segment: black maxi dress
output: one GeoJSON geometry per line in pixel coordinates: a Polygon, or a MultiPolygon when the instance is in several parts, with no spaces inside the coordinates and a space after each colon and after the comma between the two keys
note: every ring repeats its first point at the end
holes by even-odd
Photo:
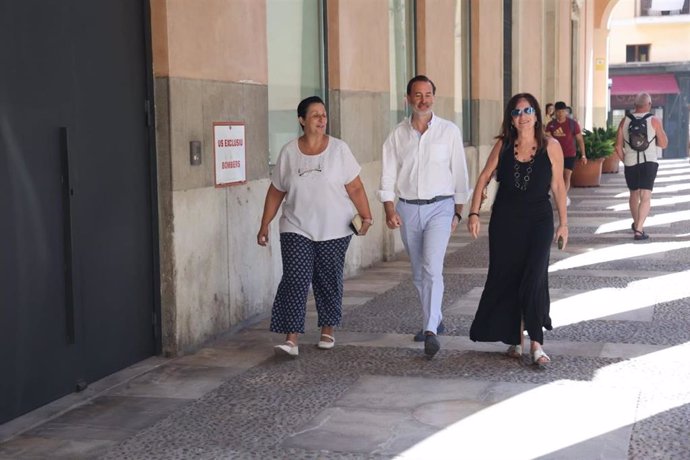
{"type": "Polygon", "coordinates": [[[499,184],[489,224],[489,268],[486,282],[470,332],[470,340],[490,342],[499,341],[512,345],[520,344],[522,336],[520,325],[522,319],[531,339],[543,344],[543,328],[551,331],[550,302],[548,287],[548,269],[550,249],[554,233],[553,212],[549,197],[552,174],[552,166],[545,147],[537,151],[532,164],[519,162],[514,157],[512,141],[501,149],[497,177],[499,184]]]}

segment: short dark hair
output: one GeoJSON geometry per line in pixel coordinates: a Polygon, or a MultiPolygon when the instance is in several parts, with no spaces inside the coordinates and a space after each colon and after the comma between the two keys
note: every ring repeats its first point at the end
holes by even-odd
{"type": "MultiPolygon", "coordinates": [[[[297,109],[297,113],[299,118],[305,118],[309,108],[313,104],[321,104],[325,106],[324,101],[320,97],[316,96],[311,96],[302,100],[298,105],[297,109]]],[[[304,127],[300,122],[300,127],[304,132],[304,127]]]]}
{"type": "Polygon", "coordinates": [[[414,77],[408,82],[406,91],[407,95],[411,95],[412,87],[414,83],[419,82],[427,82],[431,84],[432,88],[432,92],[435,96],[436,89],[435,85],[431,79],[424,75],[418,75],[414,77]]]}
{"type": "Polygon", "coordinates": [[[318,96],[311,96],[302,100],[298,105],[297,109],[297,113],[298,117],[305,118],[310,105],[317,103],[321,104],[325,106],[324,101],[318,96]]]}
{"type": "Polygon", "coordinates": [[[555,110],[561,110],[566,109],[568,108],[566,103],[562,101],[559,101],[555,103],[555,110]]]}

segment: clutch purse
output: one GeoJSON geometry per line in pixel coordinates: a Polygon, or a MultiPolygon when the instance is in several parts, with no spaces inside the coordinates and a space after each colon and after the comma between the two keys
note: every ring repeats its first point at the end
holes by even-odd
{"type": "Polygon", "coordinates": [[[359,233],[362,227],[363,223],[362,217],[358,214],[355,214],[350,223],[350,227],[353,232],[357,235],[359,235],[359,233]]]}

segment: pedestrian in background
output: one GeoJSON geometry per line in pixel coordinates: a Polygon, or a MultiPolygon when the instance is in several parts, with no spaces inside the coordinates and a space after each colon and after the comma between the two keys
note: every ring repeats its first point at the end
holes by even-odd
{"type": "Polygon", "coordinates": [[[547,103],[545,107],[545,117],[544,117],[547,122],[550,121],[555,118],[555,111],[554,104],[552,103],[547,103]]]}
{"type": "Polygon", "coordinates": [[[359,235],[365,235],[373,222],[366,193],[359,175],[361,168],[346,143],[326,134],[327,116],[324,102],[314,95],[298,103],[297,114],[303,133],[299,138],[291,141],[282,148],[273,171],[271,183],[267,192],[261,224],[257,237],[258,244],[265,247],[269,241],[269,226],[282,203],[282,215],[280,219],[280,237],[283,271],[272,309],[270,331],[286,334],[285,343],[275,347],[276,354],[298,357],[298,335],[304,332],[307,295],[311,283],[313,289],[321,335],[317,347],[330,350],[335,345],[334,328],[340,324],[342,315],[343,275],[345,256],[352,234],[350,223],[353,217],[352,203],[360,215],[363,223],[359,235]]]}
{"type": "Polygon", "coordinates": [[[469,198],[467,167],[462,137],[459,129],[455,124],[436,115],[432,110],[435,98],[436,87],[430,79],[422,74],[409,80],[407,87],[407,101],[412,110],[412,115],[396,126],[383,145],[381,184],[378,197],[384,206],[387,226],[391,229],[400,228],[402,241],[410,258],[413,282],[420,300],[423,316],[421,331],[415,337],[415,341],[424,341],[424,352],[430,359],[441,349],[437,334],[441,328],[444,286],[442,269],[445,254],[450,236],[460,222],[463,205],[469,198]],[[399,203],[393,204],[397,195],[399,203]]]}
{"type": "Polygon", "coordinates": [[[642,92],[635,97],[633,112],[628,112],[619,124],[615,149],[620,160],[624,162],[624,172],[627,186],[630,190],[629,205],[633,221],[631,227],[634,234],[634,240],[646,240],[650,237],[644,230],[644,224],[651,208],[651,195],[658,168],[658,159],[661,155],[661,149],[668,147],[668,138],[663,128],[662,122],[651,112],[652,102],[649,94],[642,92]]]}
{"type": "Polygon", "coordinates": [[[583,135],[579,123],[570,117],[569,107],[562,101],[558,101],[555,105],[555,118],[546,125],[546,133],[557,140],[560,144],[564,155],[563,170],[563,176],[566,192],[566,205],[570,205],[570,200],[567,194],[570,188],[572,172],[574,171],[578,145],[581,155],[580,161],[585,165],[587,161],[583,135]]]}
{"type": "Polygon", "coordinates": [[[500,134],[477,181],[471,203],[467,226],[472,236],[477,239],[480,229],[479,211],[483,187],[496,170],[499,185],[493,206],[489,226],[489,268],[486,283],[469,333],[472,341],[501,341],[510,345],[507,352],[510,357],[521,358],[523,347],[523,329],[531,338],[530,351],[533,363],[543,366],[551,360],[542,349],[544,340],[543,329],[551,330],[548,268],[550,249],[554,234],[553,213],[548,190],[553,193],[559,218],[559,224],[555,232],[556,239],[561,239],[561,249],[567,245],[568,233],[563,174],[563,154],[559,143],[544,134],[540,108],[536,99],[530,93],[521,93],[513,96],[506,106],[500,134]]]}

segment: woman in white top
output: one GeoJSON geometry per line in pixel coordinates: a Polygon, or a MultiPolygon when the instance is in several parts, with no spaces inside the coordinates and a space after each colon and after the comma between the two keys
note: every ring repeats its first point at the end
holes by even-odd
{"type": "Polygon", "coordinates": [[[273,304],[270,331],[286,334],[286,342],[275,347],[276,354],[296,357],[298,353],[298,335],[304,332],[307,295],[310,283],[313,289],[321,334],[317,347],[328,350],[334,346],[333,330],[340,322],[342,314],[343,274],[345,256],[352,234],[350,223],[353,217],[352,203],[362,218],[362,226],[359,235],[365,235],[373,222],[366,193],[359,175],[361,168],[346,143],[326,134],[327,116],[324,102],[314,95],[301,101],[297,109],[298,119],[304,134],[282,148],[272,175],[272,182],[267,192],[261,224],[257,237],[258,245],[267,246],[270,225],[282,203],[282,215],[279,222],[283,275],[273,304]]]}

